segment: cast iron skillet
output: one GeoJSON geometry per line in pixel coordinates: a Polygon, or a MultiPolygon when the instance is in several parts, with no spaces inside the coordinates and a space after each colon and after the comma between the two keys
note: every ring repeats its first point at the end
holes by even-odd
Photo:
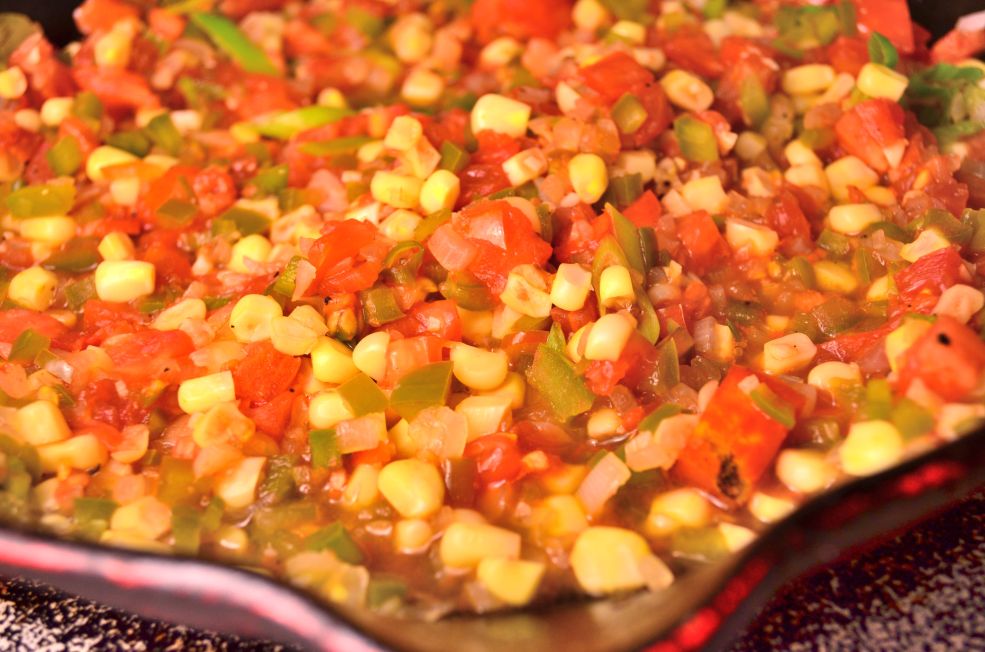
{"type": "MultiPolygon", "coordinates": [[[[149,617],[230,634],[280,641],[312,650],[355,652],[390,649],[430,652],[531,652],[549,650],[572,652],[602,652],[646,649],[650,652],[723,648],[736,637],[783,581],[878,537],[882,537],[958,499],[985,482],[985,431],[984,427],[959,440],[927,452],[879,474],[845,483],[811,500],[764,533],[743,552],[707,566],[696,568],[660,594],[645,593],[594,601],[573,601],[542,609],[483,616],[459,616],[428,624],[330,606],[286,585],[247,571],[194,558],[171,557],[61,540],[46,534],[0,526],[0,573],[41,580],[63,590],[149,617]]],[[[25,12],[44,24],[46,32],[56,42],[65,43],[76,35],[69,15],[75,1],[2,0],[2,10],[25,12]]],[[[939,36],[952,26],[958,16],[981,8],[980,0],[912,0],[913,18],[939,36]]]]}

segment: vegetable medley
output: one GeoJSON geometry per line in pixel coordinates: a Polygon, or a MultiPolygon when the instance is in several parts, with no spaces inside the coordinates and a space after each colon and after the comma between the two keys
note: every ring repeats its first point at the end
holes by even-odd
{"type": "Polygon", "coordinates": [[[84,39],[58,51],[23,17],[7,14],[0,77],[0,288],[0,514],[8,523],[37,524],[60,535],[155,551],[203,555],[272,574],[342,603],[434,617],[456,610],[488,611],[568,595],[663,589],[690,566],[736,551],[806,498],[844,479],[879,472],[914,452],[961,435],[985,417],[985,294],[985,64],[967,58],[982,40],[958,33],[931,50],[901,0],[853,0],[808,6],[768,0],[535,0],[164,0],[86,0],[74,14],[84,39]]]}

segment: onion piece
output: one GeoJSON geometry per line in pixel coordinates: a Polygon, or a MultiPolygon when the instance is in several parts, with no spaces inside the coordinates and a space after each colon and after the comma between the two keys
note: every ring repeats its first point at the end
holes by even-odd
{"type": "Polygon", "coordinates": [[[589,514],[597,514],[602,510],[608,500],[630,479],[632,472],[614,453],[607,452],[586,475],[576,492],[576,496],[589,514]]]}

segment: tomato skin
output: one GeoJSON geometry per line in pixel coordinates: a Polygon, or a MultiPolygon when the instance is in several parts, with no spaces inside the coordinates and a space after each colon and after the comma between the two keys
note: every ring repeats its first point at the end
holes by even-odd
{"type": "Polygon", "coordinates": [[[478,477],[482,484],[488,486],[515,479],[523,471],[522,455],[514,437],[498,433],[482,436],[468,443],[465,448],[464,457],[475,460],[478,477]]]}
{"type": "Polygon", "coordinates": [[[709,36],[699,28],[680,28],[661,45],[668,59],[679,67],[697,74],[706,78],[719,78],[726,69],[717,54],[715,45],[709,36]]]}
{"type": "Polygon", "coordinates": [[[781,250],[787,255],[809,250],[811,246],[811,229],[810,224],[801,207],[796,196],[787,190],[782,190],[770,204],[766,213],[766,218],[771,227],[777,232],[781,239],[781,250]]]}
{"type": "Polygon", "coordinates": [[[237,363],[232,372],[237,394],[240,398],[258,403],[267,402],[288,391],[301,367],[301,359],[277,351],[269,340],[247,344],[245,357],[237,363]]]}
{"type": "Polygon", "coordinates": [[[161,39],[170,42],[178,39],[184,31],[186,23],[182,17],[162,8],[154,7],[148,13],[148,22],[151,32],[161,39]]]}
{"type": "Polygon", "coordinates": [[[294,404],[296,394],[289,391],[285,391],[267,401],[255,402],[245,399],[241,401],[240,408],[244,415],[253,420],[259,430],[274,437],[282,436],[289,423],[294,404]]]}
{"type": "Polygon", "coordinates": [[[116,23],[122,20],[139,19],[139,10],[131,4],[114,0],[87,0],[74,10],[73,17],[81,33],[89,35],[95,32],[109,30],[116,23]]]}
{"type": "Polygon", "coordinates": [[[876,329],[868,331],[841,334],[828,341],[818,345],[819,356],[831,360],[838,360],[844,362],[856,361],[865,357],[877,347],[882,347],[886,336],[893,328],[887,325],[876,329]]]}
{"type": "Polygon", "coordinates": [[[449,341],[460,341],[462,337],[461,320],[454,301],[447,300],[424,301],[414,305],[406,316],[388,325],[388,329],[397,330],[406,337],[411,337],[423,334],[431,334],[449,341]]]}
{"type": "Polygon", "coordinates": [[[388,463],[393,457],[396,451],[393,443],[389,441],[385,441],[375,448],[356,452],[352,454],[349,460],[352,470],[361,465],[366,464],[380,467],[388,463]]]}
{"type": "Polygon", "coordinates": [[[143,222],[150,225],[158,224],[157,210],[171,199],[191,200],[195,198],[188,191],[200,169],[191,166],[177,165],[169,169],[166,173],[149,184],[147,191],[140,198],[137,205],[137,212],[143,222]]]}
{"type": "Polygon", "coordinates": [[[655,227],[662,213],[662,207],[658,199],[652,190],[647,190],[632,204],[623,210],[623,215],[629,219],[638,227],[655,227]]]}
{"type": "Polygon", "coordinates": [[[836,40],[827,46],[825,52],[830,64],[838,73],[846,73],[857,76],[863,66],[870,61],[866,42],[860,38],[856,37],[839,36],[836,40]]]}
{"type": "Polygon", "coordinates": [[[344,220],[327,223],[323,230],[324,235],[314,243],[308,253],[308,258],[317,270],[311,291],[326,295],[334,295],[357,292],[373,286],[382,268],[382,261],[386,253],[387,245],[377,238],[378,232],[374,225],[354,220],[344,220]]]}
{"type": "Polygon", "coordinates": [[[139,312],[129,304],[113,303],[90,298],[83,307],[82,324],[80,339],[77,345],[82,348],[88,345],[100,345],[106,338],[119,334],[136,332],[142,322],[142,318],[139,312]]]}
{"type": "Polygon", "coordinates": [[[540,0],[536,2],[527,2],[523,0],[476,0],[472,6],[471,15],[472,24],[481,43],[487,43],[500,35],[512,36],[518,39],[540,38],[553,39],[567,26],[570,20],[570,5],[564,0],[540,0]]]}
{"type": "Polygon", "coordinates": [[[113,362],[113,367],[108,373],[128,381],[145,383],[158,378],[169,384],[180,380],[183,374],[181,365],[195,349],[193,342],[187,334],[179,330],[168,331],[143,330],[120,335],[104,342],[102,346],[113,362]]]}
{"type": "Polygon", "coordinates": [[[895,144],[904,138],[904,114],[901,105],[883,99],[871,99],[860,103],[841,116],[835,124],[835,131],[840,145],[849,153],[855,155],[879,172],[886,172],[890,166],[883,149],[895,144]]]}
{"type": "Polygon", "coordinates": [[[622,136],[623,142],[631,147],[641,147],[653,141],[667,130],[673,118],[673,112],[662,88],[658,83],[650,83],[636,91],[636,96],[647,112],[647,118],[635,133],[622,136]]]}
{"type": "Polygon", "coordinates": [[[210,166],[197,173],[192,180],[192,187],[200,212],[207,217],[212,217],[221,213],[231,206],[236,199],[237,194],[235,184],[230,174],[217,166],[210,166]]]}
{"type": "Polygon", "coordinates": [[[88,125],[79,118],[75,116],[68,116],[59,124],[59,137],[71,137],[75,139],[83,156],[83,164],[89,155],[99,144],[99,140],[88,125]]]}
{"type": "Polygon", "coordinates": [[[925,334],[920,337],[905,354],[899,377],[899,388],[903,393],[918,378],[930,389],[946,401],[956,401],[964,398],[980,384],[985,366],[985,344],[973,330],[949,316],[941,315],[925,334]]]}
{"type": "Polygon", "coordinates": [[[587,300],[582,308],[576,311],[567,311],[557,307],[552,307],[551,312],[551,317],[552,321],[560,325],[566,337],[575,331],[599,318],[597,303],[591,300],[587,300]]]}
{"type": "Polygon", "coordinates": [[[129,70],[77,65],[71,72],[76,82],[81,88],[93,92],[109,109],[127,109],[154,108],[160,106],[160,100],[151,89],[143,76],[129,70]]]}
{"type": "Polygon", "coordinates": [[[722,261],[728,251],[728,246],[711,217],[706,211],[699,211],[680,217],[677,221],[678,234],[686,250],[688,268],[698,273],[705,271],[718,264],[722,261]]]}
{"type": "Polygon", "coordinates": [[[30,328],[36,332],[49,338],[57,345],[64,336],[68,335],[68,329],[65,325],[48,315],[31,310],[19,308],[10,308],[0,311],[0,342],[12,344],[22,332],[30,328]]]}
{"type": "Polygon", "coordinates": [[[53,45],[47,41],[40,30],[24,40],[9,57],[9,65],[21,68],[29,79],[31,89],[43,98],[73,96],[76,90],[71,71],[67,66],[55,58],[53,45]]]}
{"type": "Polygon", "coordinates": [[[606,102],[611,104],[619,99],[624,94],[635,90],[653,81],[653,75],[627,53],[620,51],[609,55],[594,63],[581,69],[579,74],[583,82],[602,97],[606,102]]]}
{"type": "MultiPolygon", "coordinates": [[[[124,397],[120,397],[115,380],[108,378],[103,378],[87,385],[80,391],[75,405],[68,409],[66,415],[72,428],[90,427],[105,424],[118,431],[128,425],[146,422],[150,409],[142,406],[134,400],[138,390],[133,389],[124,397]]],[[[112,431],[100,430],[103,436],[114,438],[112,431]]]]}
{"type": "Polygon", "coordinates": [[[927,293],[934,295],[934,301],[947,288],[955,284],[958,280],[960,271],[963,264],[957,249],[953,247],[948,247],[923,256],[911,265],[897,273],[894,277],[899,297],[903,301],[909,301],[916,300],[920,294],[927,293]]]}
{"type": "Polygon", "coordinates": [[[721,41],[720,58],[725,66],[716,91],[716,96],[721,104],[724,113],[733,123],[745,119],[739,103],[742,93],[743,85],[747,77],[756,77],[766,94],[772,94],[776,89],[779,75],[771,63],[775,55],[770,49],[762,45],[741,37],[730,36],[721,41]]]}
{"type": "Polygon", "coordinates": [[[456,208],[461,208],[480,198],[509,187],[510,183],[501,165],[504,161],[520,151],[520,145],[515,139],[500,133],[485,130],[476,134],[477,148],[460,174],[461,184],[461,192],[456,208]]]}
{"type": "Polygon", "coordinates": [[[908,3],[904,0],[853,0],[856,7],[859,30],[864,34],[878,32],[885,36],[902,54],[910,54],[914,52],[915,48],[914,32],[909,10],[908,3]]]}
{"type": "Polygon", "coordinates": [[[178,245],[179,232],[172,230],[155,230],[147,233],[140,238],[138,245],[138,259],[154,264],[158,277],[158,283],[182,284],[192,281],[192,264],[188,253],[182,250],[178,245]]]}
{"type": "Polygon", "coordinates": [[[934,63],[946,62],[957,63],[965,59],[971,58],[985,49],[985,30],[972,30],[966,31],[954,29],[938,40],[931,49],[931,56],[934,63]]]}

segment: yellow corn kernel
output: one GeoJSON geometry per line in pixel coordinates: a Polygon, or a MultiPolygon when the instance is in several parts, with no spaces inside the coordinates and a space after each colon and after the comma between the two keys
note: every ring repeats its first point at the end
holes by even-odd
{"type": "Polygon", "coordinates": [[[395,55],[401,62],[410,64],[417,63],[425,59],[432,48],[433,41],[431,21],[423,13],[413,13],[400,16],[391,28],[388,36],[395,55]]]}
{"type": "Polygon", "coordinates": [[[858,287],[858,279],[847,266],[837,262],[826,260],[815,262],[813,266],[817,284],[820,289],[843,294],[852,294],[858,287]]]}
{"type": "Polygon", "coordinates": [[[378,484],[379,469],[375,466],[370,464],[362,464],[357,466],[349,477],[342,495],[341,505],[349,510],[356,511],[371,507],[376,501],[379,495],[378,484]]]}
{"type": "Polygon", "coordinates": [[[138,158],[129,152],[110,146],[99,146],[89,156],[86,163],[86,173],[90,180],[94,182],[107,181],[103,170],[108,167],[133,162],[138,158]]]}
{"type": "Polygon", "coordinates": [[[411,70],[406,77],[401,87],[401,97],[414,107],[430,107],[439,101],[445,89],[445,82],[442,76],[435,72],[426,68],[421,67],[411,70]]]}
{"type": "Polygon", "coordinates": [[[37,217],[21,220],[19,224],[20,235],[29,241],[41,243],[54,247],[65,243],[74,238],[77,230],[77,223],[73,218],[65,216],[51,216],[47,217],[37,217]]]}
{"type": "Polygon", "coordinates": [[[310,425],[318,430],[333,427],[342,421],[355,418],[348,405],[337,390],[327,390],[318,393],[312,397],[309,403],[308,415],[310,425]]]}
{"type": "Polygon", "coordinates": [[[152,324],[152,328],[163,331],[180,329],[183,324],[190,320],[199,320],[204,319],[207,313],[207,307],[203,299],[189,298],[180,301],[160,312],[152,324]]]}
{"type": "Polygon", "coordinates": [[[111,232],[102,238],[97,248],[99,253],[104,260],[113,261],[130,260],[134,258],[135,252],[135,247],[132,240],[127,234],[120,232],[111,232]]]}
{"type": "Polygon", "coordinates": [[[859,90],[867,96],[877,98],[884,98],[894,102],[898,102],[905,92],[908,85],[907,77],[881,64],[870,62],[864,65],[858,75],[856,83],[859,90]]]}
{"type": "Polygon", "coordinates": [[[551,287],[550,296],[552,303],[563,310],[574,311],[579,310],[583,307],[592,288],[592,280],[591,273],[580,265],[573,263],[562,263],[558,268],[551,287]]]}
{"type": "Polygon", "coordinates": [[[195,419],[192,432],[193,439],[197,445],[203,448],[212,445],[220,443],[239,443],[247,441],[252,438],[256,431],[256,426],[253,421],[241,413],[235,403],[219,403],[214,405],[203,414],[195,419]]]}
{"type": "Polygon", "coordinates": [[[501,426],[510,414],[511,398],[507,396],[485,395],[465,397],[456,407],[455,411],[465,417],[468,424],[468,440],[470,441],[479,437],[502,431],[501,426]]]}
{"type": "Polygon", "coordinates": [[[724,191],[719,176],[711,176],[698,178],[688,182],[681,187],[680,191],[685,201],[692,210],[705,210],[711,213],[721,213],[728,204],[728,198],[724,191]]]}
{"type": "Polygon", "coordinates": [[[589,437],[596,440],[600,440],[609,438],[624,431],[621,418],[619,414],[615,409],[609,408],[603,408],[593,411],[586,424],[586,430],[589,437]]]}
{"type": "Polygon", "coordinates": [[[143,539],[152,540],[157,539],[170,531],[171,527],[172,510],[169,506],[155,497],[148,495],[120,507],[114,511],[110,521],[110,529],[118,533],[123,532],[143,539]]]}
{"type": "Polygon", "coordinates": [[[509,361],[506,352],[502,350],[495,350],[491,351],[465,344],[456,344],[451,351],[450,358],[453,364],[453,373],[458,380],[471,389],[479,391],[488,391],[496,389],[503,384],[507,377],[509,361]]]}
{"type": "Polygon", "coordinates": [[[207,411],[217,404],[235,401],[235,388],[232,374],[228,370],[216,373],[186,380],[180,384],[178,392],[178,403],[183,411],[190,414],[207,411]]]}
{"type": "Polygon", "coordinates": [[[599,297],[603,306],[609,308],[623,308],[633,303],[635,296],[631,275],[627,267],[620,265],[612,265],[602,271],[599,281],[599,297]]]}
{"type": "Polygon", "coordinates": [[[272,244],[265,236],[258,234],[251,234],[239,240],[233,245],[229,262],[227,268],[233,271],[241,273],[251,273],[246,260],[248,259],[256,263],[263,263],[267,261],[272,249],[272,244]]]}
{"type": "Polygon", "coordinates": [[[357,343],[352,352],[352,362],[357,369],[378,381],[384,377],[387,363],[386,359],[390,338],[389,332],[379,331],[365,336],[357,343]]]}
{"type": "Polygon", "coordinates": [[[578,196],[579,200],[587,204],[594,204],[603,196],[608,186],[608,173],[605,163],[602,158],[595,154],[587,153],[580,153],[571,158],[568,164],[568,171],[570,182],[574,191],[578,196]]]}
{"type": "Polygon", "coordinates": [[[640,23],[626,20],[620,20],[613,25],[610,29],[610,34],[634,45],[641,45],[645,42],[646,36],[646,27],[640,23]]]}
{"type": "Polygon", "coordinates": [[[217,481],[214,490],[215,495],[222,499],[227,508],[233,510],[244,509],[254,504],[256,492],[266,465],[267,457],[246,457],[224,472],[217,481]]]}
{"type": "Polygon", "coordinates": [[[20,109],[14,112],[14,123],[20,128],[30,132],[36,133],[40,131],[43,125],[42,124],[40,114],[37,110],[31,109],[20,109]]]}
{"type": "Polygon", "coordinates": [[[477,134],[484,130],[491,130],[515,138],[519,138],[525,135],[532,108],[526,104],[498,94],[488,94],[479,98],[473,108],[470,116],[472,133],[477,134]]]}
{"type": "Polygon", "coordinates": [[[93,56],[96,64],[101,67],[125,68],[129,64],[133,40],[136,30],[136,25],[133,21],[126,20],[115,23],[111,29],[95,41],[93,56]]]}
{"type": "Polygon", "coordinates": [[[848,235],[857,235],[861,233],[869,226],[884,219],[877,205],[869,203],[864,204],[845,204],[833,206],[828,214],[828,222],[831,229],[836,232],[848,235]]]}
{"type": "MultiPolygon", "coordinates": [[[[396,242],[402,242],[414,240],[415,236],[415,232],[422,219],[420,215],[411,211],[404,209],[397,209],[383,220],[379,226],[380,232],[386,237],[396,242]]],[[[423,205],[427,182],[426,180],[425,186],[422,190],[421,201],[423,205]]]]}
{"type": "Polygon", "coordinates": [[[522,606],[530,602],[534,596],[545,571],[545,565],[540,562],[493,558],[486,558],[479,562],[477,569],[477,579],[494,597],[511,606],[522,606]]]}
{"type": "Polygon", "coordinates": [[[501,166],[512,186],[517,187],[539,177],[547,171],[547,160],[542,150],[536,147],[521,151],[504,161],[501,166]]]}
{"type": "Polygon", "coordinates": [[[398,208],[412,209],[417,207],[423,182],[418,178],[386,171],[379,171],[374,174],[371,184],[371,193],[374,199],[382,203],[398,208]]]}
{"type": "Polygon", "coordinates": [[[153,294],[156,282],[156,270],[152,263],[141,261],[126,260],[124,261],[106,261],[99,263],[96,269],[94,279],[97,294],[101,300],[113,302],[126,302],[153,294]]]}
{"type": "Polygon", "coordinates": [[[865,189],[863,193],[870,202],[882,207],[892,207],[897,203],[895,194],[892,189],[884,186],[873,186],[865,189]]]}
{"type": "Polygon", "coordinates": [[[123,433],[124,439],[127,443],[125,447],[118,448],[110,453],[113,460],[126,464],[132,464],[142,459],[147,452],[149,446],[150,436],[150,432],[148,426],[141,424],[134,424],[123,428],[123,433]]]}
{"type": "Polygon", "coordinates": [[[482,48],[479,57],[480,66],[484,68],[493,70],[507,66],[518,56],[523,52],[523,45],[513,38],[508,36],[504,36],[495,39],[482,48]]]}
{"type": "Polygon", "coordinates": [[[230,126],[229,133],[236,142],[240,144],[250,144],[260,142],[260,135],[258,130],[253,124],[246,122],[236,122],[230,126]]]}
{"type": "Polygon", "coordinates": [[[38,400],[17,409],[14,421],[19,434],[27,443],[36,446],[54,443],[66,440],[71,436],[71,431],[62,413],[56,404],[45,400],[38,400]]]}
{"type": "Polygon", "coordinates": [[[731,552],[736,552],[744,548],[756,538],[756,533],[748,528],[730,523],[724,522],[717,525],[717,529],[725,540],[727,549],[731,552]]]}
{"type": "Polygon", "coordinates": [[[786,94],[804,96],[824,92],[833,84],[836,75],[835,71],[830,65],[822,64],[806,64],[786,70],[782,79],[782,88],[786,94]]]}
{"type": "Polygon", "coordinates": [[[273,347],[278,351],[287,355],[300,356],[309,354],[318,342],[319,333],[303,323],[291,317],[283,316],[277,316],[270,321],[270,337],[273,347]]]}
{"type": "Polygon", "coordinates": [[[549,316],[552,303],[550,295],[547,291],[547,287],[539,269],[532,265],[519,265],[512,270],[508,276],[506,286],[499,298],[504,304],[522,315],[537,318],[545,318],[549,316]]]}
{"type": "Polygon", "coordinates": [[[611,176],[622,176],[635,174],[639,174],[644,184],[654,179],[656,175],[657,169],[656,156],[651,150],[631,150],[620,152],[613,167],[611,176]]]}
{"type": "Polygon", "coordinates": [[[71,115],[72,109],[74,102],[74,98],[70,97],[54,97],[46,100],[42,105],[40,111],[40,116],[42,123],[46,126],[57,128],[63,121],[71,115]]]}
{"type": "Polygon", "coordinates": [[[514,372],[509,372],[501,385],[491,390],[483,391],[481,395],[486,396],[491,396],[504,397],[509,399],[509,407],[514,410],[522,408],[525,401],[526,382],[521,374],[514,372]]]}
{"type": "Polygon", "coordinates": [[[779,236],[775,231],[767,227],[739,218],[728,218],[726,221],[725,238],[731,248],[736,251],[746,251],[749,255],[761,257],[772,255],[779,243],[779,236]]]}
{"type": "Polygon", "coordinates": [[[860,384],[862,380],[860,368],[856,363],[847,363],[836,361],[830,361],[819,364],[811,369],[807,377],[808,384],[831,393],[837,384],[845,383],[860,384]]]}
{"type": "Polygon", "coordinates": [[[798,493],[806,494],[815,493],[829,487],[837,478],[837,469],[828,461],[824,452],[811,450],[785,449],[777,458],[776,467],[776,476],[787,488],[798,493]]]}
{"type": "Polygon", "coordinates": [[[491,336],[493,325],[493,312],[489,310],[472,311],[456,306],[462,326],[463,341],[473,344],[481,344],[486,342],[491,336]]]}
{"type": "Polygon", "coordinates": [[[226,554],[241,555],[246,553],[250,546],[249,536],[242,528],[235,526],[226,524],[219,527],[214,534],[214,542],[222,552],[226,554]]]}
{"type": "Polygon", "coordinates": [[[712,504],[697,490],[690,488],[682,488],[659,494],[654,497],[651,503],[645,526],[648,534],[657,537],[667,536],[681,528],[697,528],[707,526],[711,521],[714,510],[712,504]]]}
{"type": "Polygon", "coordinates": [[[572,19],[576,27],[581,30],[590,32],[594,32],[603,27],[611,20],[611,16],[603,4],[597,0],[578,0],[575,4],[572,10],[572,19]]]}
{"type": "Polygon", "coordinates": [[[576,535],[588,527],[587,517],[581,504],[574,496],[566,494],[547,497],[536,510],[538,524],[542,532],[549,537],[564,538],[576,535]]]}
{"type": "Polygon", "coordinates": [[[66,326],[72,329],[78,322],[78,317],[75,312],[68,310],[49,310],[47,314],[66,326]]]}
{"type": "Polygon", "coordinates": [[[706,317],[696,323],[694,333],[710,333],[710,337],[704,338],[695,338],[696,349],[703,355],[719,362],[730,362],[734,359],[736,354],[735,339],[732,331],[726,324],[720,324],[712,317],[706,317]]]}
{"type": "Polygon", "coordinates": [[[360,372],[353,362],[353,354],[351,350],[339,341],[328,337],[321,337],[311,352],[312,367],[314,375],[319,381],[327,383],[341,384],[360,372]]]}
{"type": "Polygon", "coordinates": [[[895,372],[899,370],[901,356],[908,351],[913,344],[931,327],[930,323],[922,319],[904,318],[902,324],[888,334],[885,340],[885,346],[886,356],[891,368],[895,372]]]}
{"type": "Polygon", "coordinates": [[[416,519],[401,519],[394,524],[394,544],[397,551],[403,554],[418,554],[424,552],[430,545],[433,535],[433,530],[427,520],[416,519]]]}
{"type": "Polygon", "coordinates": [[[746,131],[739,134],[734,150],[737,156],[744,161],[753,161],[766,151],[767,145],[765,138],[762,135],[752,131],[746,131]]]}
{"type": "Polygon", "coordinates": [[[963,323],[967,323],[971,318],[985,307],[985,295],[979,290],[968,285],[957,284],[944,290],[932,313],[936,315],[948,315],[963,323]]]}
{"type": "Polygon", "coordinates": [[[34,266],[21,271],[13,276],[8,287],[7,295],[8,299],[22,307],[37,311],[43,311],[49,308],[53,301],[55,292],[58,282],[57,276],[53,273],[40,267],[34,266]]]}
{"type": "Polygon", "coordinates": [[[474,568],[485,558],[519,559],[521,544],[521,537],[519,533],[483,523],[455,522],[446,529],[441,539],[439,552],[442,561],[446,566],[454,568],[474,568]]]}
{"type": "Polygon", "coordinates": [[[890,292],[890,277],[887,275],[879,278],[873,281],[872,282],[866,293],[866,300],[873,302],[880,301],[884,301],[888,299],[890,292]]]}
{"type": "Polygon", "coordinates": [[[24,73],[19,67],[14,66],[0,71],[0,98],[8,100],[16,100],[23,96],[28,87],[27,79],[24,73]]]}
{"type": "Polygon", "coordinates": [[[229,325],[237,341],[247,343],[267,340],[270,336],[270,324],[273,319],[282,315],[282,309],[279,303],[270,296],[257,294],[248,294],[239,299],[230,314],[229,325]]]}
{"type": "Polygon", "coordinates": [[[819,167],[823,165],[821,159],[815,154],[813,150],[809,147],[800,139],[796,139],[787,144],[784,150],[784,153],[790,166],[805,165],[811,165],[819,167]]]}
{"type": "Polygon", "coordinates": [[[391,124],[385,136],[383,143],[386,148],[403,152],[409,151],[414,148],[423,136],[423,128],[420,121],[408,115],[403,115],[395,118],[391,124]]]}
{"type": "Polygon", "coordinates": [[[816,345],[804,333],[793,333],[772,340],[765,343],[763,349],[763,368],[767,373],[776,374],[783,374],[803,369],[812,361],[817,351],[816,345]]]}
{"type": "Polygon", "coordinates": [[[356,156],[358,161],[362,163],[373,163],[382,157],[385,152],[383,142],[379,140],[375,140],[362,145],[357,151],[356,156]]]}
{"type": "Polygon", "coordinates": [[[421,208],[424,212],[429,214],[444,209],[453,209],[459,197],[460,191],[460,181],[457,175],[450,171],[441,169],[434,172],[428,177],[422,186],[419,200],[421,208]]]}
{"type": "Polygon", "coordinates": [[[784,179],[792,184],[802,188],[811,186],[819,188],[827,193],[830,192],[828,181],[823,168],[816,165],[799,165],[788,168],[784,173],[784,179]]]}
{"type": "Polygon", "coordinates": [[[876,185],[879,180],[879,175],[858,158],[854,156],[845,156],[829,164],[824,170],[829,186],[834,197],[841,202],[849,199],[848,187],[853,186],[864,191],[876,185]]]}
{"type": "Polygon", "coordinates": [[[902,246],[900,250],[900,256],[905,260],[912,263],[929,254],[934,252],[951,246],[950,241],[941,234],[937,229],[929,228],[921,232],[915,240],[902,246]]]}
{"type": "Polygon", "coordinates": [[[647,542],[637,533],[627,529],[603,526],[588,527],[578,536],[570,556],[570,562],[576,578],[583,590],[592,595],[600,595],[632,590],[644,586],[646,582],[640,570],[640,564],[642,560],[652,555],[647,542]]]}
{"type": "Polygon", "coordinates": [[[689,72],[678,69],[669,72],[660,79],[660,84],[672,104],[687,111],[698,112],[707,110],[712,104],[714,100],[713,90],[699,77],[689,72]]]}
{"type": "Polygon", "coordinates": [[[439,510],[443,504],[445,492],[444,483],[437,469],[432,465],[417,459],[403,459],[388,463],[380,472],[378,478],[378,490],[400,515],[405,518],[427,518],[439,510]]]}
{"type": "Polygon", "coordinates": [[[108,453],[106,448],[94,434],[85,434],[75,436],[60,442],[52,443],[37,447],[42,469],[45,473],[54,473],[64,468],[83,470],[91,469],[100,466],[108,460],[108,453]]]}
{"type": "Polygon", "coordinates": [[[774,523],[782,519],[795,509],[795,503],[790,499],[774,496],[762,492],[756,491],[750,499],[748,507],[750,513],[758,520],[764,523],[774,523]]]}
{"type": "Polygon", "coordinates": [[[297,321],[321,336],[327,332],[327,327],[324,319],[317,309],[310,305],[304,304],[294,309],[290,314],[290,318],[297,321]]]}
{"type": "Polygon", "coordinates": [[[903,457],[904,445],[902,436],[892,423],[882,420],[872,420],[852,424],[846,438],[838,450],[843,471],[849,475],[860,476],[872,474],[894,465],[903,457]]]}
{"type": "Polygon", "coordinates": [[[585,337],[584,358],[590,360],[600,360],[617,361],[636,327],[636,321],[630,314],[623,312],[605,314],[593,324],[585,337]]]}

